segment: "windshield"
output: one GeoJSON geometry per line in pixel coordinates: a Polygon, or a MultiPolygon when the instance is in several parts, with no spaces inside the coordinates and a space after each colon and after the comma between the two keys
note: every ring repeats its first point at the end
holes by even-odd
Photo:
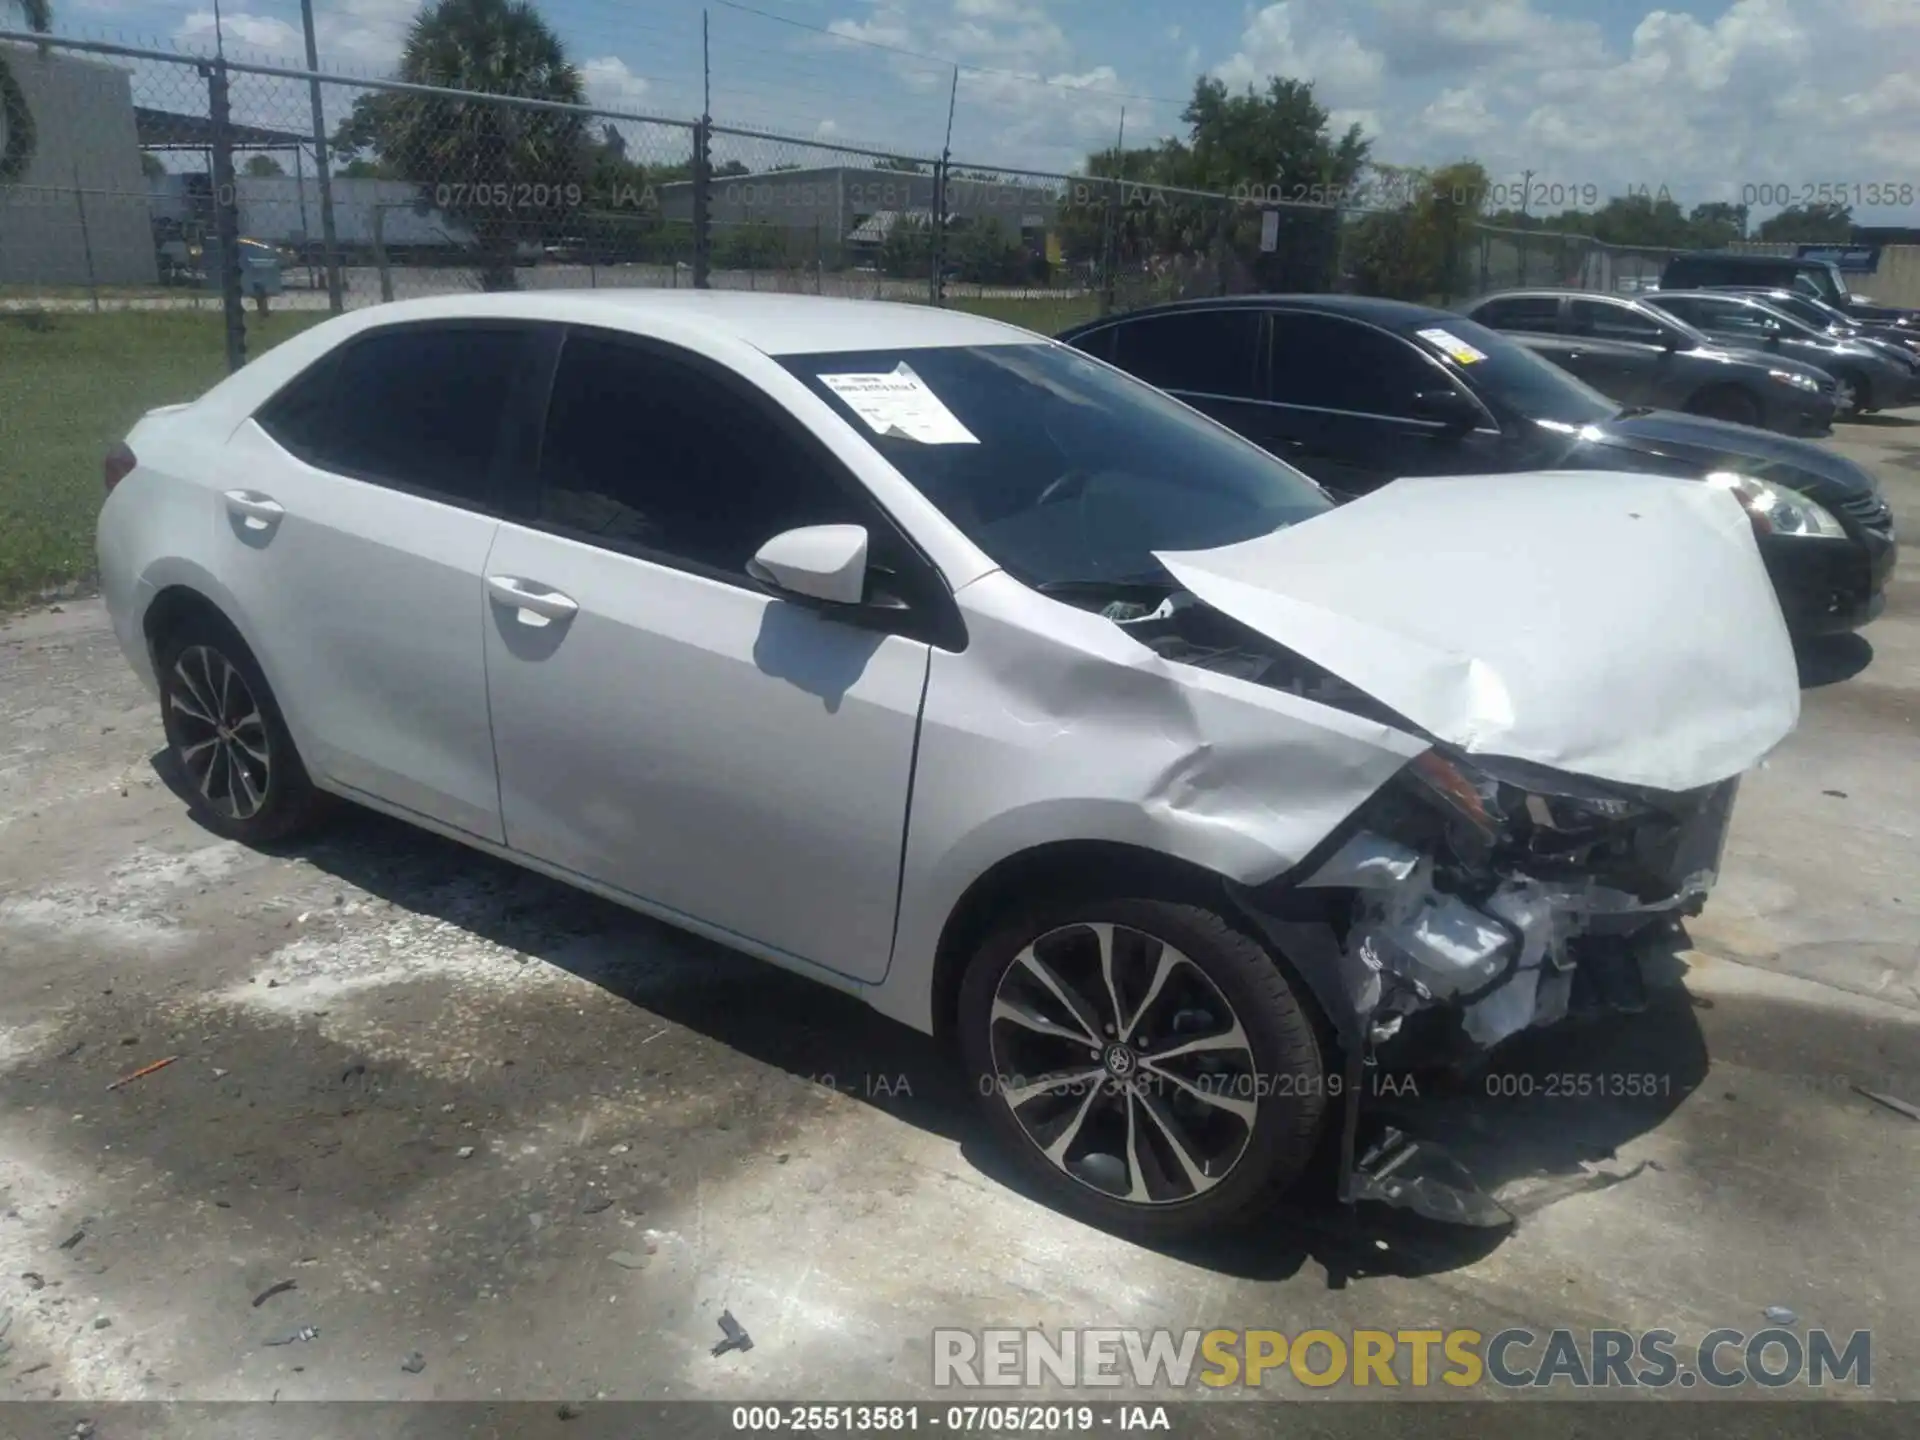
{"type": "Polygon", "coordinates": [[[1162,581],[1153,551],[1212,548],[1256,537],[1323,513],[1332,504],[1314,483],[1262,450],[1170,398],[1062,345],[1013,344],[785,356],[780,362],[829,404],[996,563],[1031,586],[1162,581]]]}
{"type": "Polygon", "coordinates": [[[1843,276],[1835,265],[1815,263],[1804,265],[1799,274],[1812,284],[1822,298],[1831,302],[1845,300],[1848,296],[1848,288],[1843,276]]]}
{"type": "Polygon", "coordinates": [[[1466,383],[1492,410],[1523,419],[1559,425],[1582,426],[1614,418],[1620,406],[1514,339],[1461,316],[1448,316],[1442,331],[1427,327],[1406,337],[1424,347],[1466,383]],[[1461,360],[1466,353],[1432,337],[1442,333],[1464,343],[1481,358],[1461,360]]]}

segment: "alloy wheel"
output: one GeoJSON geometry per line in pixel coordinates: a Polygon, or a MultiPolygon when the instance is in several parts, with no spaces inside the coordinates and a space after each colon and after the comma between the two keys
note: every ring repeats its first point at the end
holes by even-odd
{"type": "Polygon", "coordinates": [[[175,736],[175,754],[200,797],[217,813],[233,820],[248,820],[265,805],[272,774],[271,743],[259,704],[241,672],[218,650],[198,644],[181,651],[174,665],[167,697],[175,736]]]}
{"type": "Polygon", "coordinates": [[[1835,403],[1838,413],[1849,415],[1856,413],[1858,402],[1858,392],[1855,384],[1850,378],[1840,377],[1836,381],[1835,403]]]}
{"type": "Polygon", "coordinates": [[[1053,1166],[1072,1179],[1111,1197],[1145,1207],[1192,1200],[1220,1184],[1240,1161],[1252,1137],[1259,1099],[1258,1074],[1247,1032],[1219,987],[1189,956],[1157,937],[1121,924],[1075,923],[1051,929],[1019,952],[998,980],[989,1019],[994,1088],[1028,1138],[1053,1166]]]}

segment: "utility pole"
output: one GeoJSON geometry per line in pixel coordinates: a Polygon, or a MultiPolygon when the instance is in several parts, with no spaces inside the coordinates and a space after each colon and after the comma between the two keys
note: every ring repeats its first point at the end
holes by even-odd
{"type": "MultiPolygon", "coordinates": [[[[337,236],[330,184],[330,172],[320,83],[317,78],[311,78],[309,85],[317,184],[319,188],[321,220],[330,312],[339,315],[344,309],[342,280],[337,251],[337,236]]],[[[307,66],[310,74],[318,71],[317,48],[312,0],[301,0],[301,7],[307,66]]],[[[304,213],[304,195],[302,186],[302,207],[304,213]]]]}
{"type": "Polygon", "coordinates": [[[1119,232],[1124,192],[1122,182],[1125,109],[1121,106],[1110,183],[1109,199],[1106,209],[1102,250],[1102,283],[1099,300],[1099,314],[1104,315],[1111,313],[1116,302],[1119,232]]]}
{"type": "Polygon", "coordinates": [[[951,79],[949,108],[942,154],[935,171],[929,234],[930,262],[930,301],[935,307],[944,303],[944,274],[949,202],[948,196],[951,135],[957,103],[957,87],[959,68],[955,64],[951,79]]]}
{"type": "Polygon", "coordinates": [[[1529,169],[1523,172],[1523,184],[1520,211],[1521,218],[1527,218],[1529,214],[1529,207],[1531,180],[1535,172],[1529,169]]]}
{"type": "Polygon", "coordinates": [[[710,219],[711,133],[709,14],[703,8],[702,22],[703,112],[695,131],[693,153],[693,262],[692,283],[695,288],[709,288],[711,231],[710,219]]]}

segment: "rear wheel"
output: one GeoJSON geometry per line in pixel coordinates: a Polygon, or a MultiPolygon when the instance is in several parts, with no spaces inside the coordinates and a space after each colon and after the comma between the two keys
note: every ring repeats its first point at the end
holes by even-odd
{"type": "Polygon", "coordinates": [[[1873,409],[1870,384],[1864,377],[1853,371],[1837,371],[1833,373],[1836,381],[1836,412],[1843,415],[1852,415],[1866,413],[1873,409]]]}
{"type": "Polygon", "coordinates": [[[1211,911],[1193,905],[1132,898],[1048,902],[1011,921],[979,948],[963,981],[959,1017],[963,1055],[988,1121],[1013,1161],[1052,1202],[1097,1224],[1171,1240],[1248,1221],[1295,1182],[1315,1153],[1327,1102],[1325,1067],[1316,1030],[1277,963],[1255,940],[1211,911]]]}
{"type": "Polygon", "coordinates": [[[1744,391],[1730,386],[1724,386],[1708,390],[1694,397],[1688,407],[1691,412],[1706,417],[1739,424],[1759,425],[1761,417],[1761,407],[1753,397],[1744,391]]]}
{"type": "Polygon", "coordinates": [[[155,647],[163,720],[171,757],[183,780],[195,817],[215,833],[246,843],[268,842],[294,833],[313,820],[321,806],[258,664],[232,627],[211,616],[199,615],[182,620],[155,647]]]}

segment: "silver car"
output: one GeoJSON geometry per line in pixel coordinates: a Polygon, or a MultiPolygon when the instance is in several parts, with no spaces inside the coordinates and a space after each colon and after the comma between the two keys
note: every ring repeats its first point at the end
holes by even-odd
{"type": "Polygon", "coordinates": [[[990,320],[928,307],[772,295],[600,291],[456,296],[361,309],[290,338],[189,404],[149,413],[109,455],[98,540],[104,598],[126,658],[156,692],[171,764],[198,818],[217,834],[258,843],[318,822],[329,797],[364,805],[793,969],[954,1045],[991,1126],[1038,1186],[1092,1220],[1169,1237],[1251,1218],[1310,1165],[1331,1126],[1348,1195],[1375,1193],[1356,1149],[1364,1065],[1428,1028],[1479,1054],[1638,973],[1638,943],[1711,890],[1737,780],[1789,732],[1799,712],[1796,664],[1747,511],[1729,488],[1648,475],[1596,473],[1406,480],[1338,509],[1303,475],[1174,399],[1068,347],[990,320]]]}
{"type": "Polygon", "coordinates": [[[1833,376],[1837,386],[1836,407],[1841,415],[1867,413],[1920,401],[1920,371],[1906,356],[1850,335],[1837,335],[1761,298],[1722,291],[1662,291],[1648,296],[1645,303],[1696,328],[1723,344],[1816,366],[1833,376]]]}

